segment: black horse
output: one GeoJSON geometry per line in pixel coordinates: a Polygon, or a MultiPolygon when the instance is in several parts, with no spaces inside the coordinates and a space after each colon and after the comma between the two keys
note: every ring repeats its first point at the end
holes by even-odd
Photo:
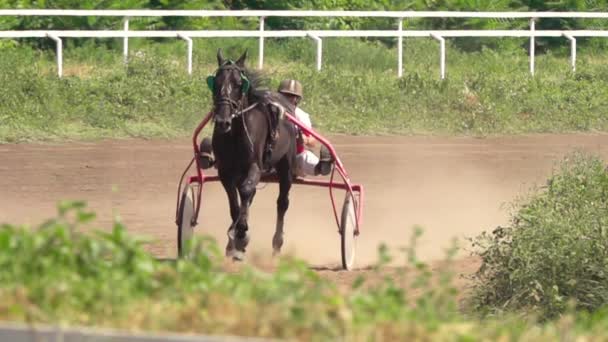
{"type": "Polygon", "coordinates": [[[294,113],[294,107],[281,95],[263,88],[263,79],[259,73],[248,70],[245,66],[247,51],[235,62],[224,58],[220,48],[217,54],[218,70],[206,80],[213,93],[214,112],[214,125],[212,141],[212,148],[219,177],[228,197],[232,222],[228,230],[228,243],[226,247],[226,255],[238,259],[242,258],[249,240],[248,225],[249,208],[256,193],[256,188],[262,175],[272,170],[278,178],[279,186],[279,195],[277,201],[277,215],[276,228],[272,243],[274,254],[279,253],[283,243],[283,231],[284,217],[289,205],[289,193],[294,177],[294,168],[296,164],[296,127],[287,120],[280,120],[280,114],[284,109],[294,113]],[[272,132],[278,132],[278,137],[272,138],[272,132]],[[269,151],[268,146],[273,146],[269,151]]]}

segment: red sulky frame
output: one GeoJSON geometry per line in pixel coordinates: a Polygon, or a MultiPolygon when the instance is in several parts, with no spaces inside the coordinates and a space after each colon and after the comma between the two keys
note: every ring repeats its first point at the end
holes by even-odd
{"type": "MultiPolygon", "coordinates": [[[[355,235],[359,235],[363,217],[364,189],[362,185],[358,184],[352,184],[348,175],[341,161],[337,155],[334,148],[327,140],[312,129],[305,126],[293,116],[285,111],[285,117],[297,126],[304,132],[311,135],[327,148],[335,161],[329,180],[313,180],[297,177],[292,184],[297,184],[322,187],[328,187],[332,206],[337,226],[340,230],[340,220],[336,206],[333,190],[334,188],[343,189],[352,196],[355,201],[356,219],[355,235]],[[334,182],[336,170],[344,182],[340,183],[334,182]]],[[[176,213],[176,223],[179,224],[179,215],[178,211],[181,191],[184,178],[186,174],[194,162],[196,163],[197,175],[188,178],[188,184],[195,183],[199,183],[195,212],[193,217],[192,226],[196,225],[201,206],[203,184],[207,182],[219,181],[219,176],[206,176],[199,164],[199,151],[198,136],[202,130],[212,118],[214,112],[209,112],[203,119],[194,132],[192,140],[194,151],[194,157],[182,174],[178,187],[176,213]]],[[[276,176],[268,176],[261,179],[262,182],[277,182],[276,176]]]]}

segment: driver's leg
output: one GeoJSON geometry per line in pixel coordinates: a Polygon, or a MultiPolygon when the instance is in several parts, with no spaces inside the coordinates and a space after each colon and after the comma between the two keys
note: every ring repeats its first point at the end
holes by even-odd
{"type": "Polygon", "coordinates": [[[303,176],[312,176],[316,175],[315,168],[319,161],[319,160],[315,154],[308,150],[305,151],[297,155],[297,160],[299,173],[303,176]]]}
{"type": "Polygon", "coordinates": [[[211,138],[205,136],[201,142],[200,146],[200,150],[199,161],[201,168],[205,169],[209,168],[213,166],[215,162],[213,155],[212,142],[211,138]]]}
{"type": "Polygon", "coordinates": [[[327,175],[331,172],[331,168],[333,163],[333,159],[328,151],[323,147],[321,149],[321,161],[312,151],[306,150],[298,155],[297,156],[297,163],[298,175],[305,175],[312,176],[323,175],[327,175]]]}
{"type": "Polygon", "coordinates": [[[304,177],[307,175],[304,171],[304,167],[306,159],[306,151],[296,155],[296,161],[295,170],[294,174],[298,177],[304,177]]]}
{"type": "Polygon", "coordinates": [[[316,175],[328,175],[331,171],[334,160],[329,151],[326,147],[322,145],[320,151],[320,158],[316,159],[316,163],[314,171],[316,175]]]}

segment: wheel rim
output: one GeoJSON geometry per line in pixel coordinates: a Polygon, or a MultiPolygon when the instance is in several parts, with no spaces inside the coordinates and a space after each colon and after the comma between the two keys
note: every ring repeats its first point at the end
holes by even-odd
{"type": "Polygon", "coordinates": [[[178,255],[181,257],[187,257],[187,252],[185,249],[188,241],[192,238],[193,230],[192,220],[194,216],[195,210],[194,192],[196,185],[188,184],[184,189],[180,205],[179,217],[180,221],[178,225],[178,255]]]}
{"type": "Polygon", "coordinates": [[[355,257],[355,247],[356,241],[355,237],[356,219],[355,203],[352,194],[347,193],[344,203],[341,218],[341,226],[342,260],[343,268],[349,270],[353,268],[355,257]]]}

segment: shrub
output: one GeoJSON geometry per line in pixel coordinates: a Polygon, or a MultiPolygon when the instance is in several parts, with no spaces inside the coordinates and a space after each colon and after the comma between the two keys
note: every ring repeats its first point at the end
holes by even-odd
{"type": "Polygon", "coordinates": [[[475,252],[482,258],[483,264],[474,277],[475,285],[472,303],[475,309],[493,313],[502,311],[527,310],[539,314],[541,318],[554,318],[568,309],[568,302],[573,301],[578,309],[590,311],[596,310],[608,303],[608,174],[600,158],[577,153],[568,156],[548,180],[547,185],[533,193],[519,208],[508,227],[499,227],[489,234],[483,234],[474,239],[475,252]]]}
{"type": "MultiPolygon", "coordinates": [[[[430,269],[411,256],[420,275],[415,277],[416,287],[422,288],[417,304],[409,305],[405,289],[391,279],[360,279],[346,294],[303,262],[287,256],[280,259],[270,274],[250,265],[241,265],[236,272],[223,270],[223,258],[215,241],[198,235],[191,241],[189,259],[159,260],[144,250],[145,240],[131,236],[119,221],[108,232],[90,229],[96,215],[87,209],[84,202],[62,202],[59,207],[59,216],[33,229],[6,224],[0,227],[0,319],[135,329],[278,337],[302,340],[333,340],[343,337],[365,336],[372,337],[430,333],[434,324],[453,321],[456,313],[454,292],[449,283],[450,276],[442,277],[441,286],[430,287],[430,269]],[[415,329],[405,321],[419,322],[419,327],[415,329]]],[[[387,251],[382,249],[383,261],[378,264],[378,271],[387,259],[387,251]]]]}

